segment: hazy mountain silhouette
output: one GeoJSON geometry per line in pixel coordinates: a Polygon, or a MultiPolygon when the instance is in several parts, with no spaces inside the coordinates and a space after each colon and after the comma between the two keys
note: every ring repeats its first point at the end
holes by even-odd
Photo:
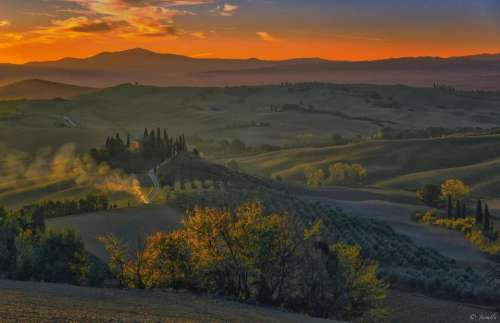
{"type": "Polygon", "coordinates": [[[65,58],[57,61],[41,62],[33,62],[21,65],[9,64],[0,64],[0,85],[29,78],[39,78],[54,81],[96,87],[103,87],[129,82],[162,86],[175,85],[209,86],[265,84],[287,82],[306,82],[315,81],[345,83],[403,84],[415,86],[430,86],[435,82],[467,89],[490,89],[500,90],[500,55],[479,55],[447,58],[427,57],[389,59],[374,61],[351,62],[345,61],[330,61],[317,58],[303,58],[280,61],[267,61],[256,59],[200,59],[177,55],[157,53],[138,48],[119,52],[105,52],[85,59],[65,58]]]}

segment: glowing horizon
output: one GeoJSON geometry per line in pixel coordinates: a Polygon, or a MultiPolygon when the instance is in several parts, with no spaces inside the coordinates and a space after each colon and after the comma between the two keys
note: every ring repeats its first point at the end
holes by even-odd
{"type": "Polygon", "coordinates": [[[306,4],[298,0],[277,1],[219,0],[35,0],[4,0],[0,7],[0,63],[20,63],[55,60],[67,57],[85,58],[104,52],[113,52],[136,48],[142,48],[161,53],[169,53],[198,58],[224,58],[276,60],[307,57],[317,57],[330,60],[360,61],[402,57],[445,57],[500,53],[500,2],[492,0],[459,1],[447,0],[434,1],[386,0],[373,1],[353,0],[348,2],[337,0],[311,0],[306,4]]]}

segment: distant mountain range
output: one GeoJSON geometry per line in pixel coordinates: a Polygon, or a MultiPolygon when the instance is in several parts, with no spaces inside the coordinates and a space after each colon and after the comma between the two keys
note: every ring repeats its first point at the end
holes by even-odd
{"type": "Polygon", "coordinates": [[[123,83],[135,83],[163,86],[212,86],[269,84],[287,82],[310,82],[314,81],[344,83],[400,84],[427,87],[436,82],[463,89],[482,90],[500,90],[500,55],[481,55],[447,58],[428,57],[400,58],[372,61],[351,62],[347,61],[332,61],[316,58],[308,58],[279,61],[267,61],[256,59],[202,59],[176,55],[155,53],[144,49],[133,49],[120,52],[105,52],[89,58],[80,59],[74,58],[65,58],[57,61],[41,62],[33,62],[20,65],[10,64],[0,64],[0,85],[27,79],[42,79],[91,87],[105,87],[123,83]]]}

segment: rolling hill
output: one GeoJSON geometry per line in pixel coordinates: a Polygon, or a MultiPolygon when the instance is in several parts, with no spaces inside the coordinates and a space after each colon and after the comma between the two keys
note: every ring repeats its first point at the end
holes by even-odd
{"type": "Polygon", "coordinates": [[[198,59],[177,55],[156,53],[138,48],[114,53],[105,52],[85,59],[69,58],[48,62],[34,62],[21,65],[9,64],[0,64],[0,85],[24,78],[41,78],[59,82],[90,86],[105,87],[127,82],[138,82],[144,84],[164,86],[169,85],[221,86],[230,85],[252,85],[289,82],[309,82],[314,81],[348,83],[403,84],[417,86],[429,86],[436,82],[465,89],[500,90],[500,55],[480,55],[464,57],[442,58],[431,57],[390,59],[375,61],[352,62],[348,61],[331,61],[315,58],[303,58],[280,61],[266,61],[255,59],[198,59]]]}
{"type": "Polygon", "coordinates": [[[0,87],[0,100],[38,100],[58,98],[68,98],[92,92],[96,90],[95,88],[83,87],[67,84],[53,82],[37,79],[27,79],[0,87]]]}
{"type": "Polygon", "coordinates": [[[33,152],[40,148],[50,146],[56,150],[62,143],[73,142],[83,150],[101,145],[107,136],[118,131],[138,136],[142,134],[145,127],[166,127],[171,134],[198,135],[207,139],[240,139],[249,145],[267,144],[283,146],[294,146],[330,143],[333,135],[338,134],[351,138],[359,136],[364,137],[374,135],[383,127],[388,126],[398,129],[419,129],[427,127],[494,127],[500,125],[500,115],[498,111],[500,94],[492,92],[479,93],[462,91],[452,92],[440,89],[399,86],[353,85],[310,83],[308,84],[244,87],[158,87],[127,84],[100,90],[66,100],[6,101],[0,103],[0,136],[5,144],[22,151],[33,152]],[[69,128],[63,119],[70,119],[78,126],[69,128]]]}
{"type": "Polygon", "coordinates": [[[322,168],[328,172],[328,165],[338,162],[360,163],[367,169],[369,176],[364,184],[380,188],[401,189],[413,191],[427,183],[433,183],[438,184],[451,177],[462,179],[472,187],[474,193],[482,196],[495,198],[499,197],[500,177],[498,169],[500,150],[500,136],[481,136],[479,137],[452,137],[428,139],[390,140],[378,140],[363,142],[358,144],[320,148],[312,148],[292,149],[235,159],[242,168],[251,172],[267,176],[280,176],[286,180],[293,182],[300,183],[304,181],[304,170],[310,166],[322,168]]]}

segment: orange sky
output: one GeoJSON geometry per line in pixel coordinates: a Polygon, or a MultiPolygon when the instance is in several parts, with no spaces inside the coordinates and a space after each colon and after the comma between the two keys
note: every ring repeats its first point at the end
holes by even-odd
{"type": "Polygon", "coordinates": [[[279,1],[237,0],[230,2],[214,0],[11,0],[2,0],[0,7],[0,62],[19,63],[37,60],[52,60],[64,57],[87,57],[103,51],[116,51],[139,47],[157,51],[207,58],[240,58],[283,59],[297,57],[316,57],[345,60],[361,60],[408,56],[456,56],[480,53],[500,53],[500,4],[492,0],[458,1],[447,0],[431,1],[388,0],[372,1],[352,0],[348,2],[339,0],[317,0],[303,1],[293,0],[279,1]]]}

